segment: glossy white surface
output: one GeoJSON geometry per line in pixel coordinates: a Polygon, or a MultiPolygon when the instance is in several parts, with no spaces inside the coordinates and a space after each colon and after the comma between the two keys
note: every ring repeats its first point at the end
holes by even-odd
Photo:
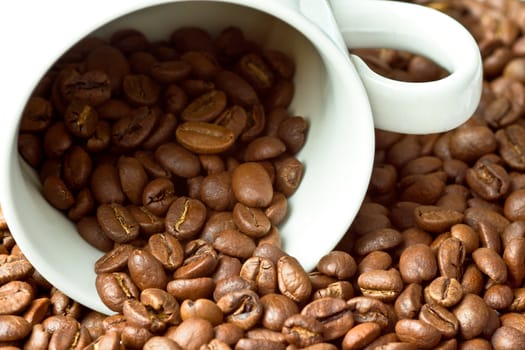
{"type": "MultiPolygon", "coordinates": [[[[298,156],[305,165],[305,175],[300,188],[290,200],[290,215],[281,227],[286,251],[299,259],[306,269],[313,268],[320,257],[332,249],[349,226],[359,208],[367,187],[372,167],[374,142],[372,114],[364,87],[333,29],[333,18],[325,17],[306,20],[301,11],[311,18],[325,9],[315,10],[319,0],[279,0],[179,1],[128,0],[124,2],[99,1],[79,2],[49,0],[31,3],[31,12],[22,1],[0,5],[0,28],[4,34],[3,47],[10,48],[10,54],[4,56],[0,65],[1,96],[10,96],[3,100],[0,157],[0,202],[15,239],[30,261],[51,283],[79,302],[101,312],[110,312],[99,300],[95,290],[93,264],[101,254],[82,240],[67,219],[48,205],[39,192],[39,185],[34,173],[18,158],[16,140],[19,117],[32,88],[55,59],[77,40],[98,28],[96,35],[106,36],[116,28],[135,27],[153,39],[165,38],[174,28],[185,25],[198,25],[215,34],[227,25],[237,25],[245,31],[247,37],[286,52],[296,61],[295,96],[290,109],[293,113],[307,117],[310,124],[307,144],[298,156]],[[329,40],[325,33],[330,33],[335,40],[329,40]]],[[[351,1],[353,7],[361,9],[377,2],[366,0],[362,3],[351,1]]],[[[407,108],[430,108],[420,103],[410,103],[407,108]]],[[[337,11],[343,12],[345,1],[336,2],[337,11]]],[[[338,14],[337,21],[348,25],[345,15],[338,14]]],[[[354,30],[346,28],[345,33],[346,40],[354,30]]],[[[459,123],[471,115],[463,115],[455,121],[459,123]]],[[[471,57],[473,67],[478,64],[476,57],[471,57]]],[[[478,104],[473,93],[472,103],[478,104]]],[[[374,102],[375,111],[380,103],[374,102]]],[[[466,87],[471,81],[464,81],[466,87]]]]}

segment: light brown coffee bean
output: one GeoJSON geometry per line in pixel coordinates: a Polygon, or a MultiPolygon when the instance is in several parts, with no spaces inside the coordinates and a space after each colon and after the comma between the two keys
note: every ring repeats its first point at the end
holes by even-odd
{"type": "Polygon", "coordinates": [[[282,256],[277,262],[277,273],[278,285],[280,292],[294,301],[300,303],[305,301],[309,298],[312,291],[312,286],[308,275],[296,259],[290,256],[282,256]]]}

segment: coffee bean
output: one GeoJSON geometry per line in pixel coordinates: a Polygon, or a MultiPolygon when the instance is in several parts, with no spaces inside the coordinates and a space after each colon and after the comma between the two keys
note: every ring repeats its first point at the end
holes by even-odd
{"type": "Polygon", "coordinates": [[[257,294],[251,290],[247,289],[239,289],[230,292],[224,295],[217,301],[217,305],[225,315],[225,319],[229,322],[233,323],[245,330],[247,330],[255,326],[259,321],[263,313],[262,305],[257,294]]]}
{"type": "Polygon", "coordinates": [[[27,307],[32,300],[34,296],[34,292],[32,287],[28,283],[21,281],[12,281],[5,284],[0,287],[0,314],[3,315],[14,314],[18,314],[27,307]]]}
{"type": "Polygon", "coordinates": [[[99,224],[97,218],[93,216],[86,216],[78,221],[76,224],[76,228],[81,237],[94,247],[100,250],[105,252],[110,251],[113,247],[114,241],[104,232],[102,228],[99,224]]]}
{"type": "Polygon", "coordinates": [[[73,146],[64,154],[64,162],[62,168],[64,181],[70,190],[78,190],[88,185],[89,179],[92,169],[92,161],[90,156],[81,146],[73,146]]]}
{"type": "Polygon", "coordinates": [[[367,345],[376,339],[380,335],[381,329],[378,324],[369,322],[365,322],[357,325],[351,329],[347,332],[343,339],[342,348],[346,350],[352,349],[361,348],[367,345]]]}
{"type": "Polygon", "coordinates": [[[243,264],[238,274],[243,278],[254,282],[256,290],[260,296],[276,292],[277,286],[277,270],[275,265],[269,258],[253,257],[249,257],[243,264]]]}
{"type": "Polygon", "coordinates": [[[444,307],[439,305],[431,304],[424,304],[421,309],[419,315],[419,319],[429,324],[435,328],[445,337],[450,338],[456,336],[459,330],[459,323],[457,319],[454,314],[444,307]]]}
{"type": "Polygon", "coordinates": [[[394,268],[387,270],[372,270],[364,273],[359,276],[357,282],[364,296],[372,297],[384,301],[393,301],[401,292],[403,288],[403,282],[400,273],[394,268]]]}
{"type": "Polygon", "coordinates": [[[174,175],[186,178],[190,178],[198,175],[201,169],[200,162],[197,156],[183,147],[176,143],[165,143],[157,148],[155,151],[155,157],[162,167],[170,171],[174,175]]]}
{"type": "Polygon", "coordinates": [[[140,290],[144,290],[148,288],[156,288],[163,289],[169,281],[162,265],[152,254],[145,250],[139,249],[134,249],[131,253],[128,259],[128,267],[131,278],[136,285],[140,290]]]}
{"type": "Polygon", "coordinates": [[[390,228],[381,228],[379,229],[372,230],[361,236],[356,242],[354,248],[355,252],[359,255],[366,255],[369,253],[376,251],[387,250],[396,246],[401,243],[402,239],[400,232],[394,229],[390,228]]]}
{"type": "Polygon", "coordinates": [[[423,290],[421,284],[411,283],[403,290],[395,301],[394,308],[395,308],[395,312],[398,318],[401,319],[407,318],[412,319],[416,317],[422,305],[423,290]]]}
{"type": "Polygon", "coordinates": [[[442,306],[446,307],[450,307],[456,304],[460,301],[463,296],[463,289],[459,281],[454,278],[448,278],[441,276],[434,280],[428,285],[427,294],[430,299],[434,302],[442,306]]]}
{"type": "Polygon", "coordinates": [[[288,256],[282,256],[277,263],[277,271],[278,287],[280,292],[294,301],[300,303],[306,301],[309,296],[310,296],[312,289],[311,283],[306,272],[294,257],[288,256]]]}
{"type": "Polygon", "coordinates": [[[126,207],[116,203],[110,204],[102,204],[97,209],[97,220],[103,232],[110,238],[116,242],[123,243],[130,242],[138,236],[139,232],[139,225],[126,207]]]}
{"type": "Polygon", "coordinates": [[[222,323],[223,319],[223,314],[221,309],[212,301],[208,299],[198,299],[194,301],[192,300],[186,300],[181,304],[180,309],[180,315],[183,321],[192,318],[199,318],[207,320],[214,326],[222,323]]]}
{"type": "Polygon", "coordinates": [[[301,347],[309,346],[323,341],[323,325],[314,318],[306,315],[296,314],[287,318],[283,325],[282,332],[289,343],[301,347]]]}
{"type": "Polygon", "coordinates": [[[419,320],[413,320],[405,319],[397,322],[395,327],[396,333],[401,340],[410,343],[416,344],[419,348],[428,349],[434,348],[439,342],[441,338],[441,335],[439,331],[431,325],[419,320]]]}
{"type": "Polygon", "coordinates": [[[154,179],[144,185],[141,195],[141,204],[154,215],[160,216],[164,216],[173,202],[175,201],[177,197],[175,193],[175,186],[169,178],[161,177],[154,179]]]}
{"type": "Polygon", "coordinates": [[[471,339],[479,335],[483,330],[489,319],[489,310],[482,298],[474,294],[466,294],[458,305],[453,309],[453,313],[459,321],[459,327],[460,333],[464,339],[471,339]]]}
{"type": "Polygon", "coordinates": [[[74,203],[74,197],[71,191],[67,187],[62,179],[53,175],[51,175],[46,177],[43,184],[43,194],[47,201],[57,209],[69,209],[74,203]]]}
{"type": "Polygon", "coordinates": [[[337,298],[328,297],[314,300],[308,304],[301,310],[301,314],[309,316],[314,318],[322,324],[324,329],[323,334],[323,339],[327,341],[333,340],[340,337],[345,334],[353,327],[354,323],[352,313],[347,304],[344,300],[337,298]]]}
{"type": "Polygon", "coordinates": [[[496,283],[504,283],[507,279],[507,268],[502,258],[493,250],[489,248],[479,248],[472,253],[472,257],[478,268],[496,283]]]}
{"type": "Polygon", "coordinates": [[[438,250],[437,260],[439,268],[440,273],[444,276],[449,278],[453,278],[460,279],[463,272],[462,269],[463,263],[465,260],[465,254],[466,254],[463,242],[458,239],[452,237],[443,241],[438,250]]]}
{"type": "Polygon", "coordinates": [[[163,233],[158,233],[151,236],[148,240],[147,250],[162,264],[165,269],[170,270],[174,270],[183,264],[184,256],[184,251],[181,244],[174,236],[163,233]]]}
{"type": "Polygon", "coordinates": [[[384,303],[378,299],[366,296],[357,296],[348,300],[347,302],[349,306],[352,311],[354,319],[357,323],[365,323],[370,322],[378,324],[382,329],[387,327],[389,324],[389,310],[385,303],[384,303]]]}
{"type": "Polygon", "coordinates": [[[202,178],[199,189],[197,192],[197,196],[210,208],[217,211],[231,210],[236,201],[232,189],[232,174],[228,171],[221,171],[221,172],[210,174],[202,178]]]}
{"type": "Polygon", "coordinates": [[[196,350],[213,339],[213,327],[209,321],[197,318],[191,318],[184,321],[176,327],[169,329],[165,335],[176,342],[181,348],[196,350]],[[197,333],[199,336],[195,336],[197,333]]]}
{"type": "Polygon", "coordinates": [[[326,274],[326,275],[335,277],[340,280],[345,280],[350,278],[356,273],[357,267],[356,263],[353,257],[349,254],[343,251],[338,251],[334,250],[321,258],[317,265],[317,269],[322,273],[326,274]]]}
{"type": "Polygon", "coordinates": [[[206,218],[207,210],[205,206],[201,201],[183,196],[178,198],[171,203],[166,213],[165,226],[167,232],[173,235],[178,239],[185,240],[192,238],[197,234],[204,224],[206,218]]]}
{"type": "Polygon", "coordinates": [[[107,307],[116,312],[121,312],[123,303],[128,299],[139,297],[139,292],[137,287],[127,273],[119,272],[115,272],[113,273],[107,273],[97,274],[96,283],[97,292],[104,303],[107,307]]]}
{"type": "Polygon", "coordinates": [[[102,163],[94,167],[91,177],[90,185],[93,195],[98,203],[103,203],[107,204],[109,203],[120,204],[124,203],[126,197],[122,189],[117,167],[110,163],[102,163]]]}
{"type": "Polygon", "coordinates": [[[238,166],[232,173],[232,187],[234,194],[238,201],[249,207],[265,207],[270,204],[273,196],[273,188],[268,174],[261,164],[253,162],[247,162],[238,166]]]}

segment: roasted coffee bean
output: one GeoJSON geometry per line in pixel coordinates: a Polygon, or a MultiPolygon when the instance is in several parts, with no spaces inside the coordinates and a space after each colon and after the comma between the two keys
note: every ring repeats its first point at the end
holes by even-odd
{"type": "Polygon", "coordinates": [[[392,268],[388,270],[373,270],[365,272],[358,277],[357,283],[363,294],[365,296],[376,298],[383,301],[393,301],[401,292],[403,288],[403,281],[399,272],[395,269],[392,268]]]}
{"type": "Polygon", "coordinates": [[[223,70],[216,74],[214,82],[218,89],[224,91],[234,104],[239,104],[245,107],[250,107],[260,102],[259,99],[253,87],[248,82],[238,75],[231,71],[223,70]]]}
{"type": "Polygon", "coordinates": [[[453,309],[453,313],[459,321],[459,329],[461,334],[464,339],[471,339],[481,334],[488,321],[490,316],[489,310],[482,298],[474,294],[466,294],[458,305],[453,309]]]}
{"type": "Polygon", "coordinates": [[[454,278],[448,278],[441,276],[431,282],[428,286],[426,295],[434,302],[442,306],[446,307],[450,307],[456,304],[460,301],[463,296],[463,289],[459,281],[454,278]]]}
{"type": "Polygon", "coordinates": [[[363,235],[355,242],[354,251],[359,255],[366,255],[371,252],[385,250],[395,247],[401,243],[402,239],[401,233],[395,229],[389,228],[381,228],[370,231],[363,235]]]}
{"type": "Polygon", "coordinates": [[[362,258],[362,259],[358,265],[358,273],[360,274],[370,270],[386,270],[390,268],[392,264],[392,257],[388,253],[381,251],[372,251],[362,258]]]}
{"type": "Polygon", "coordinates": [[[420,283],[434,278],[438,270],[438,265],[435,257],[429,246],[422,244],[416,244],[408,247],[404,250],[399,259],[399,272],[400,272],[404,282],[409,283],[420,283]]]}
{"type": "Polygon", "coordinates": [[[307,274],[303,268],[295,258],[290,256],[282,256],[277,263],[277,273],[278,287],[280,292],[294,301],[300,303],[306,301],[309,297],[312,290],[312,286],[307,274]]]}
{"type": "Polygon", "coordinates": [[[83,217],[87,216],[93,212],[95,207],[95,200],[90,189],[88,188],[82,188],[77,194],[75,198],[75,202],[73,206],[68,209],[67,215],[69,219],[75,222],[79,221],[83,217]]]}
{"type": "Polygon", "coordinates": [[[269,258],[251,257],[245,261],[240,269],[239,274],[241,277],[247,280],[254,281],[257,293],[261,296],[275,292],[277,288],[277,270],[275,265],[269,258]]]}
{"type": "Polygon", "coordinates": [[[167,213],[166,212],[165,225],[166,231],[170,234],[174,235],[177,239],[184,240],[190,239],[194,237],[204,225],[206,219],[207,211],[206,206],[201,201],[183,196],[173,201],[169,207],[167,213]]]}
{"type": "Polygon", "coordinates": [[[115,272],[111,273],[106,273],[98,274],[96,280],[96,285],[97,291],[101,299],[107,307],[116,312],[121,312],[123,303],[128,299],[134,298],[138,298],[139,294],[139,290],[128,274],[121,272],[115,272]]]}
{"type": "Polygon", "coordinates": [[[161,336],[153,336],[145,343],[143,349],[146,350],[164,349],[169,350],[179,350],[181,349],[179,345],[173,340],[167,337],[161,336]]]}
{"type": "Polygon", "coordinates": [[[95,132],[99,117],[97,111],[91,106],[80,100],[73,100],[68,106],[65,112],[64,121],[66,127],[70,133],[79,138],[89,138],[95,132]]]}
{"type": "Polygon", "coordinates": [[[416,225],[420,228],[427,231],[439,233],[446,231],[453,225],[461,223],[463,219],[463,214],[457,211],[437,206],[419,206],[414,210],[414,214],[416,225]]]}
{"type": "Polygon", "coordinates": [[[144,188],[148,181],[148,177],[141,163],[136,158],[123,156],[119,158],[117,166],[122,190],[133,204],[138,205],[142,204],[142,196],[144,188]]]}
{"type": "Polygon", "coordinates": [[[180,309],[180,315],[183,321],[190,318],[199,318],[207,320],[214,326],[221,324],[223,320],[223,314],[221,309],[212,301],[208,299],[198,299],[194,301],[192,300],[186,300],[181,304],[180,309]]]}
{"type": "Polygon", "coordinates": [[[495,200],[500,198],[508,192],[510,185],[510,178],[505,168],[500,165],[486,161],[478,161],[474,166],[466,171],[465,175],[465,179],[472,191],[484,199],[489,200],[495,200]]]}
{"type": "Polygon", "coordinates": [[[255,326],[262,317],[263,311],[262,305],[257,294],[251,290],[247,289],[239,289],[230,292],[224,295],[217,301],[217,305],[225,315],[225,319],[229,322],[233,323],[245,330],[247,330],[255,326]]]}
{"type": "Polygon", "coordinates": [[[389,310],[385,303],[377,299],[371,297],[363,296],[358,296],[350,299],[347,302],[349,306],[352,311],[354,319],[357,323],[363,323],[370,322],[378,324],[382,329],[386,328],[389,324],[389,320],[390,314],[389,310]]]}
{"type": "Polygon", "coordinates": [[[164,233],[158,233],[151,236],[148,240],[147,250],[160,262],[165,269],[170,270],[174,270],[180,266],[181,266],[184,260],[184,251],[181,244],[174,236],[164,233]]]}
{"type": "Polygon", "coordinates": [[[403,290],[395,301],[394,308],[396,315],[400,320],[405,318],[412,319],[416,317],[422,305],[423,293],[423,289],[421,285],[415,283],[411,283],[403,290]]]}
{"type": "Polygon", "coordinates": [[[190,178],[198,175],[201,169],[200,162],[197,156],[183,147],[176,143],[165,143],[157,148],[155,151],[155,157],[162,167],[170,171],[174,175],[186,178],[190,178]]]}
{"type": "Polygon", "coordinates": [[[404,319],[397,322],[395,327],[396,333],[401,341],[416,344],[418,348],[431,349],[435,347],[439,342],[441,338],[441,334],[436,328],[429,324],[419,320],[414,320],[404,319]]]}
{"type": "Polygon", "coordinates": [[[71,190],[79,190],[87,185],[92,171],[92,160],[88,153],[80,146],[71,146],[65,154],[62,168],[63,178],[67,186],[71,190]]]}
{"type": "Polygon", "coordinates": [[[197,318],[191,318],[184,321],[178,326],[170,328],[164,335],[176,342],[182,349],[192,349],[196,350],[213,339],[213,327],[209,321],[197,318]]]}
{"type": "Polygon", "coordinates": [[[118,245],[98,259],[95,264],[95,271],[97,274],[113,272],[117,272],[127,265],[127,262],[130,255],[134,248],[128,244],[122,244],[118,245]]]}
{"type": "Polygon", "coordinates": [[[295,314],[299,314],[299,309],[296,303],[287,297],[280,294],[271,293],[263,296],[259,299],[263,308],[263,314],[261,318],[261,323],[265,328],[276,331],[280,331],[286,319],[295,314]]]}
{"type": "Polygon", "coordinates": [[[75,199],[73,194],[67,187],[62,179],[53,175],[51,175],[46,177],[43,184],[43,194],[47,201],[54,207],[58,209],[66,210],[73,206],[75,199]]]}
{"type": "Polygon", "coordinates": [[[364,347],[373,341],[379,336],[381,332],[381,328],[378,324],[369,322],[365,322],[357,325],[351,329],[347,332],[343,339],[342,348],[345,350],[356,349],[364,347]]]}
{"type": "Polygon", "coordinates": [[[31,275],[35,271],[33,267],[27,259],[22,255],[14,255],[0,254],[0,284],[4,284],[11,281],[19,280],[23,280],[31,275]]]}
{"type": "Polygon", "coordinates": [[[109,204],[107,203],[123,204],[126,198],[121,186],[117,167],[110,163],[104,162],[95,167],[91,176],[90,185],[93,195],[98,203],[102,203],[109,204]]]}
{"type": "Polygon", "coordinates": [[[97,209],[96,218],[103,232],[110,238],[116,242],[121,243],[130,242],[138,236],[139,232],[139,225],[126,207],[116,203],[109,204],[102,204],[97,209]]]}
{"type": "Polygon", "coordinates": [[[14,314],[18,314],[28,306],[32,300],[34,296],[34,292],[32,287],[27,282],[19,281],[12,281],[5,284],[0,287],[0,314],[3,315],[14,314]]]}
{"type": "Polygon", "coordinates": [[[154,215],[164,216],[173,202],[177,197],[175,193],[175,184],[168,178],[160,177],[152,180],[144,185],[141,195],[141,204],[154,215]]]}
{"type": "Polygon", "coordinates": [[[445,277],[452,278],[460,279],[463,272],[463,264],[465,260],[465,256],[466,254],[463,242],[458,239],[451,237],[442,242],[442,243],[439,247],[437,257],[437,261],[441,275],[445,277]]]}
{"type": "Polygon", "coordinates": [[[223,126],[215,124],[197,121],[188,121],[178,126],[176,130],[176,138],[179,143],[187,149],[198,154],[216,154],[228,150],[233,144],[235,140],[234,132],[223,126]]]}
{"type": "Polygon", "coordinates": [[[357,269],[356,263],[353,257],[347,253],[342,251],[336,251],[334,250],[321,258],[317,265],[318,271],[326,275],[335,277],[340,280],[344,280],[348,279],[354,275],[357,269]]]}
{"type": "Polygon", "coordinates": [[[111,89],[109,77],[104,71],[96,70],[91,71],[89,70],[82,74],[75,70],[74,70],[62,79],[60,88],[62,96],[67,101],[77,100],[93,106],[98,106],[110,98],[111,94],[111,89]]]}
{"type": "Polygon", "coordinates": [[[233,220],[235,224],[236,224],[240,231],[251,237],[256,238],[262,237],[267,234],[270,230],[272,224],[269,219],[261,209],[257,208],[252,208],[240,203],[236,203],[233,209],[233,220]]]}
{"type": "Polygon", "coordinates": [[[485,291],[483,298],[487,305],[493,309],[498,310],[505,309],[509,307],[512,303],[514,296],[512,290],[508,285],[498,284],[494,284],[485,291]]]}
{"type": "Polygon", "coordinates": [[[128,267],[131,279],[141,291],[150,288],[157,288],[161,289],[165,288],[168,281],[168,279],[162,264],[150,253],[146,250],[142,249],[134,249],[131,253],[128,259],[128,267]]]}
{"type": "Polygon", "coordinates": [[[231,210],[236,201],[232,189],[232,176],[230,171],[222,171],[221,172],[210,174],[202,178],[198,192],[198,198],[204,202],[208,207],[214,210],[219,211],[231,210]]]}
{"type": "Polygon", "coordinates": [[[522,156],[525,145],[523,143],[521,136],[525,133],[525,129],[523,126],[516,124],[512,124],[499,130],[494,134],[499,144],[499,152],[507,165],[516,170],[525,170],[525,163],[522,156]]]}
{"type": "Polygon", "coordinates": [[[216,285],[211,277],[199,277],[197,278],[192,278],[184,279],[184,278],[172,280],[167,284],[166,289],[172,295],[178,300],[192,299],[193,300],[200,298],[210,298],[216,285]]]}
{"type": "Polygon", "coordinates": [[[20,122],[20,132],[36,132],[45,130],[51,124],[53,112],[53,107],[51,103],[47,99],[40,97],[34,96],[29,99],[24,109],[20,122]]]}
{"type": "Polygon", "coordinates": [[[472,253],[472,257],[478,268],[496,283],[502,283],[506,282],[507,278],[507,268],[505,263],[503,259],[493,250],[489,248],[485,248],[481,247],[483,248],[479,248],[472,253]]]}
{"type": "Polygon", "coordinates": [[[292,156],[288,157],[281,158],[275,163],[276,171],[275,186],[276,190],[282,193],[287,197],[291,196],[297,189],[301,181],[303,174],[303,164],[296,158],[292,156]]]}
{"type": "Polygon", "coordinates": [[[317,299],[327,297],[333,297],[342,299],[347,300],[354,296],[354,288],[350,282],[346,281],[339,281],[328,284],[325,288],[317,289],[313,295],[313,299],[317,299]]]}
{"type": "Polygon", "coordinates": [[[319,343],[323,340],[323,325],[313,317],[301,314],[297,314],[289,317],[284,323],[282,331],[288,343],[295,345],[302,348],[308,346],[319,343]]]}
{"type": "Polygon", "coordinates": [[[445,337],[450,338],[456,336],[459,329],[459,323],[457,319],[454,314],[444,307],[439,305],[431,304],[424,304],[421,309],[419,315],[419,319],[431,325],[435,328],[445,337]]]}
{"type": "Polygon", "coordinates": [[[350,308],[344,300],[337,298],[328,297],[314,300],[308,304],[301,310],[301,314],[312,317],[319,321],[323,326],[323,339],[327,341],[338,338],[347,333],[347,331],[351,329],[354,324],[354,320],[350,308]]]}
{"type": "Polygon", "coordinates": [[[114,241],[104,232],[102,228],[99,224],[97,218],[93,216],[86,216],[78,221],[75,226],[78,232],[82,238],[94,247],[104,252],[110,251],[113,247],[114,241]]]}

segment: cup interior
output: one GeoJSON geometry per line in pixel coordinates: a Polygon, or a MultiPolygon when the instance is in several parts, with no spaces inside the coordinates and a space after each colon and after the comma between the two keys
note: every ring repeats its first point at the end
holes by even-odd
{"type": "MultiPolygon", "coordinates": [[[[237,26],[242,29],[246,37],[259,43],[265,47],[279,49],[289,55],[296,63],[295,96],[289,109],[292,114],[306,117],[309,123],[307,142],[297,157],[305,166],[304,177],[298,190],[289,200],[289,216],[280,227],[285,250],[300,261],[306,269],[313,269],[319,258],[333,248],[350,225],[359,208],[367,188],[373,162],[373,122],[366,94],[354,69],[328,38],[321,35],[321,31],[297,13],[279,13],[280,19],[268,10],[255,8],[264,5],[253,1],[252,7],[223,2],[207,1],[179,1],[148,7],[122,16],[102,26],[89,35],[106,38],[117,29],[132,28],[140,30],[152,41],[168,38],[173,29],[184,26],[198,26],[209,31],[214,36],[227,26],[237,26]]],[[[18,155],[15,143],[11,145],[10,192],[2,194],[11,207],[10,229],[27,257],[46,279],[73,299],[100,312],[111,313],[98,298],[95,287],[94,263],[103,254],[83,240],[77,233],[72,222],[48,204],[41,194],[38,176],[18,155]]]]}

